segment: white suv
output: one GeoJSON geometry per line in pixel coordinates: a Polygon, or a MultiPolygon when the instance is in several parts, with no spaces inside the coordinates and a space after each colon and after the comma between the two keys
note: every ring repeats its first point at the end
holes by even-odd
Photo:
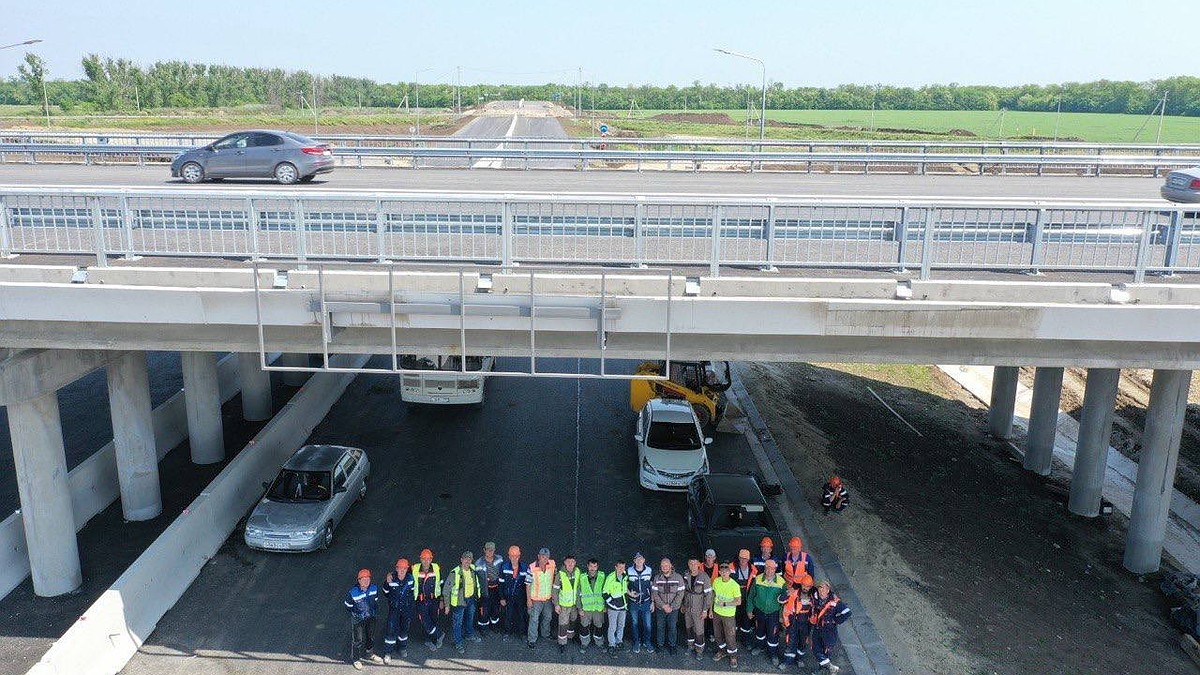
{"type": "Polygon", "coordinates": [[[634,439],[638,444],[639,483],[643,488],[660,491],[686,491],[693,477],[710,472],[706,449],[713,439],[704,437],[700,424],[690,404],[685,401],[669,399],[650,399],[639,413],[634,439]]]}

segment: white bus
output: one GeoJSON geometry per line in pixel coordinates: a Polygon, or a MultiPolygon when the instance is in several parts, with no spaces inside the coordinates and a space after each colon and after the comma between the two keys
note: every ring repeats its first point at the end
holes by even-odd
{"type": "Polygon", "coordinates": [[[466,360],[466,373],[462,373],[462,362],[459,356],[403,355],[400,361],[401,368],[408,370],[435,370],[443,372],[435,374],[402,374],[401,399],[406,402],[444,405],[477,404],[482,402],[486,378],[484,374],[493,370],[495,358],[490,356],[468,356],[466,360]]]}

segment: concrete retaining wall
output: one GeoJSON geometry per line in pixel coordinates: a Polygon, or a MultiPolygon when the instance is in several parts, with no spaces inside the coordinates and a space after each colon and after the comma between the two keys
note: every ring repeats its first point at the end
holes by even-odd
{"type": "MultiPolygon", "coordinates": [[[[157,625],[158,621],[180,598],[262,492],[260,483],[274,476],[283,460],[302,444],[354,378],[353,374],[317,373],[163,533],[45,654],[40,662],[28,671],[28,675],[113,675],[121,670],[157,625]]],[[[334,358],[338,366],[362,367],[368,356],[334,358]]]]}
{"type": "MultiPolygon", "coordinates": [[[[106,508],[120,496],[113,443],[109,442],[69,472],[68,477],[77,532],[81,530],[89,520],[106,508]]],[[[31,574],[21,516],[19,510],[0,522],[0,600],[31,574]]],[[[187,424],[183,392],[180,391],[153,410],[154,433],[159,459],[187,438],[187,424]]],[[[221,401],[227,401],[239,392],[237,354],[231,354],[222,359],[218,367],[221,401]]]]}

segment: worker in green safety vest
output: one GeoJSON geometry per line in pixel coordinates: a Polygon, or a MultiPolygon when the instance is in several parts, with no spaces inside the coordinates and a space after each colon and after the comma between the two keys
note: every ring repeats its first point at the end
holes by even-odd
{"type": "Polygon", "coordinates": [[[560,654],[564,652],[566,644],[575,633],[574,626],[579,617],[579,589],[581,572],[576,566],[576,560],[574,556],[569,554],[564,560],[564,568],[557,573],[552,588],[552,596],[554,611],[558,618],[558,631],[557,636],[560,654]]]}
{"type": "Polygon", "coordinates": [[[606,606],[603,594],[606,578],[606,574],[600,571],[598,559],[592,558],[588,560],[586,574],[581,577],[579,582],[580,600],[580,621],[579,626],[580,652],[585,653],[588,646],[593,642],[598,646],[603,646],[603,630],[606,606]]]}

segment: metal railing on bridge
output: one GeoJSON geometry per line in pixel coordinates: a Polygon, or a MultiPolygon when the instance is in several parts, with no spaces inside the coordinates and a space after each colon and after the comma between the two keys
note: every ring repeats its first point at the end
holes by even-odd
{"type": "Polygon", "coordinates": [[[1089,271],[1142,280],[1147,273],[1200,272],[1200,215],[1195,208],[1145,202],[1021,202],[998,200],[899,200],[892,198],[796,198],[606,195],[390,193],[293,190],[143,189],[113,190],[0,187],[0,254],[90,254],[102,265],[112,256],[158,256],[269,259],[487,263],[507,266],[529,264],[699,267],[714,275],[728,267],[911,270],[928,279],[935,271],[966,270],[993,272],[1089,271]]]}
{"type": "MultiPolygon", "coordinates": [[[[342,166],[442,167],[535,169],[738,170],[946,173],[1016,171],[1041,175],[1047,171],[1098,175],[1105,170],[1156,175],[1171,169],[1200,164],[1200,145],[1121,145],[1029,142],[821,141],[745,141],[730,139],[591,139],[418,137],[392,136],[331,136],[319,138],[333,144],[334,155],[342,166]]],[[[0,132],[0,162],[166,163],[178,154],[216,138],[206,134],[100,134],[92,132],[0,132]]]]}

